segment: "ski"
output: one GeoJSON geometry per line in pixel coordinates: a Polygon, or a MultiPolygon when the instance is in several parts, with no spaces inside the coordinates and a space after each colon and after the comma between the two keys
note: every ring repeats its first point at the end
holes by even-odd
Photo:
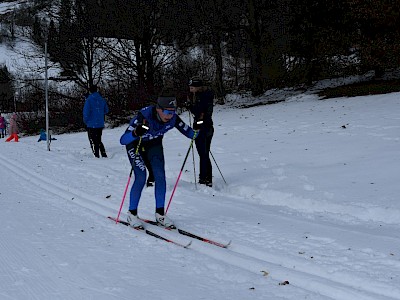
{"type": "Polygon", "coordinates": [[[191,245],[192,241],[191,241],[187,244],[182,244],[176,241],[169,239],[158,234],[154,232],[143,227],[131,227],[128,222],[121,220],[116,221],[118,220],[116,218],[109,216],[108,215],[108,219],[109,219],[120,224],[127,226],[131,228],[145,233],[156,238],[178,246],[182,247],[186,249],[191,245]]]}
{"type": "Polygon", "coordinates": [[[149,224],[158,226],[162,227],[167,230],[174,231],[178,232],[179,234],[187,236],[201,241],[207,243],[223,248],[229,248],[227,247],[231,244],[231,240],[230,242],[226,244],[209,239],[192,233],[176,227],[168,228],[162,226],[155,221],[147,219],[143,219],[141,218],[142,221],[149,224]]]}

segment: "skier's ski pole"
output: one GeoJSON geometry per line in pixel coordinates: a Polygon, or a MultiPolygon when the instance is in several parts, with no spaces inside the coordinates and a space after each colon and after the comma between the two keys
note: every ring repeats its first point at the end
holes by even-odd
{"type": "Polygon", "coordinates": [[[196,137],[198,133],[198,131],[195,131],[195,133],[191,141],[189,148],[187,152],[179,174],[175,184],[170,198],[166,209],[165,212],[166,215],[168,211],[168,210],[175,192],[177,186],[183,170],[191,149],[193,145],[193,142],[196,137]]]}
{"type": "MultiPolygon", "coordinates": [[[[195,163],[194,148],[192,143],[191,147],[192,151],[192,158],[193,164],[194,176],[195,188],[197,191],[197,183],[196,176],[197,178],[196,174],[195,163]]],[[[189,120],[190,126],[192,126],[191,115],[190,111],[188,109],[189,116],[189,120]]]]}
{"type": "Polygon", "coordinates": [[[218,165],[210,149],[210,153],[214,161],[214,162],[218,169],[221,176],[225,183],[226,185],[227,183],[218,165]]]}
{"type": "Polygon", "coordinates": [[[120,222],[119,221],[120,214],[123,206],[127,191],[127,190],[129,186],[132,175],[133,169],[133,167],[131,167],[131,168],[127,184],[126,185],[123,196],[119,210],[116,220],[116,223],[120,222]]]}
{"type": "MultiPolygon", "coordinates": [[[[123,196],[119,210],[116,220],[116,224],[118,224],[120,215],[125,199],[127,192],[127,190],[129,186],[131,179],[133,170],[133,166],[132,165],[130,172],[127,184],[126,185],[123,196]]],[[[138,154],[140,145],[142,140],[142,137],[140,136],[139,142],[135,151],[135,157],[138,154]]]]}

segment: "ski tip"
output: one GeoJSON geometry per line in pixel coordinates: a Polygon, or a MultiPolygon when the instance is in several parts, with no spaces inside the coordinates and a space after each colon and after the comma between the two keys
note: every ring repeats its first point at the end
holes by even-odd
{"type": "Polygon", "coordinates": [[[186,248],[186,249],[190,247],[192,243],[192,241],[191,241],[185,246],[183,247],[186,248]]]}
{"type": "Polygon", "coordinates": [[[117,224],[121,221],[119,220],[118,219],[114,217],[108,216],[107,218],[113,221],[117,224]]]}
{"type": "Polygon", "coordinates": [[[231,244],[232,240],[230,240],[226,245],[225,243],[224,248],[228,248],[231,244]]]}
{"type": "Polygon", "coordinates": [[[108,216],[107,218],[115,222],[115,224],[121,224],[127,226],[129,226],[129,223],[123,220],[119,219],[118,220],[114,217],[108,216]]]}

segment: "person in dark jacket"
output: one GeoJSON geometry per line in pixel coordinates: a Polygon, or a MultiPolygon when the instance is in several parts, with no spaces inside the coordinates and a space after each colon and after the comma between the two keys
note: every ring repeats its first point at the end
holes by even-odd
{"type": "Polygon", "coordinates": [[[193,127],[200,130],[198,138],[196,138],[195,142],[200,161],[199,182],[200,184],[204,184],[211,187],[212,185],[212,166],[210,158],[210,149],[214,131],[212,116],[213,110],[214,93],[199,79],[191,79],[189,82],[190,95],[188,100],[188,108],[194,117],[193,127]]]}
{"type": "Polygon", "coordinates": [[[105,116],[109,111],[108,105],[103,97],[99,93],[96,85],[90,86],[90,95],[86,99],[83,110],[83,119],[87,129],[88,133],[89,141],[93,147],[93,152],[95,157],[99,158],[99,151],[102,157],[107,157],[106,151],[104,146],[102,142],[102,133],[104,126],[104,122],[105,116]]]}
{"type": "Polygon", "coordinates": [[[127,154],[135,175],[135,179],[130,192],[130,202],[128,214],[128,221],[132,227],[137,227],[144,226],[138,216],[138,207],[142,191],[146,181],[146,165],[144,159],[145,157],[150,165],[154,175],[155,183],[155,195],[156,209],[155,216],[158,223],[166,227],[173,227],[174,225],[170,218],[166,216],[164,210],[166,190],[165,165],[162,141],[165,133],[176,127],[183,135],[190,139],[196,138],[197,134],[191,127],[184,123],[180,117],[176,114],[176,101],[175,97],[168,97],[160,96],[157,100],[157,105],[153,105],[141,109],[135,117],[130,122],[129,126],[121,137],[119,142],[123,145],[126,145],[127,154]]]}

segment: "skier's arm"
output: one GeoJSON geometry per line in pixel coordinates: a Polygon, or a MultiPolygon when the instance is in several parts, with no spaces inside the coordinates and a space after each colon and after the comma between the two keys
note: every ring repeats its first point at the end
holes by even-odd
{"type": "Polygon", "coordinates": [[[90,114],[90,104],[88,100],[87,99],[84,105],[83,112],[83,120],[86,125],[90,114]]]}
{"type": "Polygon", "coordinates": [[[138,139],[139,137],[135,135],[135,130],[138,125],[143,123],[144,118],[142,114],[139,112],[137,116],[131,120],[131,121],[128,128],[126,129],[125,133],[121,136],[120,140],[120,144],[123,145],[127,145],[138,139]]]}
{"type": "Polygon", "coordinates": [[[176,128],[184,135],[190,139],[193,139],[193,137],[197,136],[197,131],[195,131],[188,125],[177,115],[176,117],[175,128],[176,128]]]}

